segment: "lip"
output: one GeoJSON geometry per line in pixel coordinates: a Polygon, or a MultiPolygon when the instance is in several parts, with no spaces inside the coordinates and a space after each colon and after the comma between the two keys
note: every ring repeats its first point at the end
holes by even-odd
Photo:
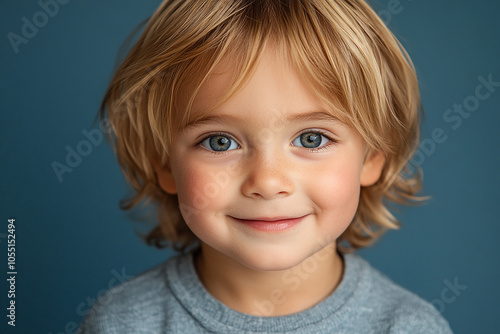
{"type": "Polygon", "coordinates": [[[285,231],[291,229],[300,223],[307,215],[296,217],[260,217],[249,219],[245,219],[241,218],[231,217],[232,218],[239,223],[259,231],[272,232],[278,232],[285,231]]]}

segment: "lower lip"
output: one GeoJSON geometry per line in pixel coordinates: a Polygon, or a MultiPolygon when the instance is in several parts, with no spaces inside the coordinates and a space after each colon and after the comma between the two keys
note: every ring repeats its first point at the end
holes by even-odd
{"type": "Polygon", "coordinates": [[[252,220],[245,220],[232,217],[233,219],[242,224],[251,228],[259,231],[272,232],[279,232],[288,230],[294,227],[300,223],[306,216],[297,218],[280,220],[276,221],[272,221],[252,220]]]}

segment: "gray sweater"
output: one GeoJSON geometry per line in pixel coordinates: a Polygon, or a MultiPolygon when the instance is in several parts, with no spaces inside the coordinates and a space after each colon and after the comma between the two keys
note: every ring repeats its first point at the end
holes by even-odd
{"type": "MultiPolygon", "coordinates": [[[[192,255],[182,255],[175,257],[129,281],[110,290],[97,301],[76,333],[180,333],[184,334],[207,333],[329,333],[426,333],[451,333],[449,326],[433,306],[411,293],[398,286],[373,268],[357,255],[348,254],[344,255],[345,269],[341,283],[329,297],[315,306],[302,312],[286,316],[272,317],[260,317],[240,313],[225,306],[209,294],[200,282],[194,269],[192,255]]],[[[270,304],[262,303],[261,307],[269,307],[270,304]]]]}

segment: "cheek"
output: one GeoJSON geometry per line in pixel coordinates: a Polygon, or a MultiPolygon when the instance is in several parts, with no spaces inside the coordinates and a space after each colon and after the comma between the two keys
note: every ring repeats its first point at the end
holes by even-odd
{"type": "Polygon", "coordinates": [[[210,245],[216,245],[219,240],[224,240],[228,234],[228,231],[224,225],[220,224],[222,215],[227,205],[234,196],[230,191],[230,173],[220,166],[214,166],[194,161],[184,160],[182,165],[175,173],[176,184],[178,185],[178,198],[184,220],[191,231],[201,240],[210,245]]]}
{"type": "Polygon", "coordinates": [[[359,203],[360,187],[360,180],[359,176],[360,170],[355,167],[356,165],[346,163],[330,165],[330,168],[324,168],[311,175],[313,179],[308,183],[313,186],[308,189],[309,196],[319,208],[323,214],[330,215],[338,223],[342,225],[350,223],[356,212],[359,203]]]}
{"type": "Polygon", "coordinates": [[[179,192],[178,193],[179,203],[189,207],[191,209],[201,213],[208,209],[212,210],[217,208],[225,202],[224,198],[227,196],[227,187],[230,182],[228,174],[218,168],[212,168],[208,165],[185,160],[183,164],[177,171],[175,177],[179,192]]]}

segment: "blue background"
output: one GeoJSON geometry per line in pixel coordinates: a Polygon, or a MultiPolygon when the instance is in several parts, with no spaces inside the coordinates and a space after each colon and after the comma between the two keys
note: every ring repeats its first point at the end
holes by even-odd
{"type": "MultiPolygon", "coordinates": [[[[31,21],[41,7],[34,1],[2,1],[0,5],[0,112],[1,172],[0,277],[6,277],[6,249],[7,219],[15,217],[17,238],[16,333],[72,333],[93,300],[117,277],[129,278],[162,261],[173,253],[149,248],[136,237],[137,226],[118,207],[118,201],[130,192],[124,181],[111,149],[105,141],[91,146],[92,150],[60,183],[51,165],[55,161],[65,164],[67,146],[73,149],[86,138],[81,131],[90,130],[104,92],[112,74],[118,49],[128,34],[158,6],[159,0],[125,1],[69,1],[25,44],[20,45],[17,54],[6,36],[10,32],[20,35],[24,17],[31,21]]],[[[386,0],[380,0],[376,5],[377,10],[408,50],[417,68],[426,115],[421,139],[430,138],[434,129],[441,128],[447,140],[421,151],[420,161],[424,170],[424,191],[433,198],[423,207],[406,209],[397,215],[405,222],[402,230],[390,232],[378,245],[361,252],[374,265],[400,284],[436,305],[448,320],[456,333],[497,333],[500,310],[499,226],[498,209],[500,182],[498,177],[500,133],[500,86],[454,129],[443,118],[446,110],[474,95],[480,76],[500,82],[500,3],[496,1],[458,1],[402,0],[394,7],[386,0]],[[463,288],[455,294],[445,288],[456,280],[463,288]]],[[[7,290],[6,279],[2,278],[0,288],[0,333],[9,332],[13,329],[6,324],[7,290]]]]}

